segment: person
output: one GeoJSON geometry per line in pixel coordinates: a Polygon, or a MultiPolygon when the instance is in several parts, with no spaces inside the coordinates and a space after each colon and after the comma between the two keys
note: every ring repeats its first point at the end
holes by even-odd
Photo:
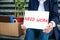
{"type": "Polygon", "coordinates": [[[57,0],[29,0],[28,6],[28,10],[37,11],[49,11],[49,22],[46,29],[43,30],[39,29],[33,29],[29,28],[27,29],[22,23],[21,28],[24,30],[26,30],[25,40],[34,40],[36,32],[39,38],[37,39],[40,40],[48,40],[50,32],[51,33],[54,27],[55,29],[57,27],[58,19],[59,19],[58,14],[58,4],[57,0]]]}

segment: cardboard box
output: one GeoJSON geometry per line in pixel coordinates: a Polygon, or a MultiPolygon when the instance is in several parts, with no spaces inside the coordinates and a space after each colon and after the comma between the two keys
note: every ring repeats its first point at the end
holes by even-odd
{"type": "Polygon", "coordinates": [[[0,35],[12,36],[16,36],[17,37],[22,35],[23,34],[24,34],[23,30],[22,30],[20,25],[22,24],[17,22],[13,23],[6,23],[0,22],[0,35]]]}

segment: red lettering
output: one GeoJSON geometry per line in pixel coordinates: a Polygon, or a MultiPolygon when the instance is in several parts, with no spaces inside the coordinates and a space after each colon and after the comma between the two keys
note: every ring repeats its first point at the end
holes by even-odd
{"type": "Polygon", "coordinates": [[[35,21],[39,22],[48,22],[48,20],[43,18],[40,18],[35,21]]]}
{"type": "Polygon", "coordinates": [[[30,21],[34,21],[36,19],[33,17],[25,17],[24,20],[30,21]]]}

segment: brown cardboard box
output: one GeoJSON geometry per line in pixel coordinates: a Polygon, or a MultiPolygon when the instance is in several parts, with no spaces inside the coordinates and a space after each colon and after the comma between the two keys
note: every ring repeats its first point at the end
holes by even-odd
{"type": "Polygon", "coordinates": [[[0,22],[0,35],[4,35],[11,36],[16,36],[16,37],[20,36],[24,33],[20,26],[22,24],[17,22],[13,23],[6,23],[0,22]]]}

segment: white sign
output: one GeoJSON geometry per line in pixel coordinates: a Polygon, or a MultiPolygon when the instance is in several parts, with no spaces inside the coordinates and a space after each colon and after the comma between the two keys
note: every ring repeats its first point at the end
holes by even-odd
{"type": "Polygon", "coordinates": [[[23,24],[27,27],[26,28],[40,29],[45,29],[47,26],[48,25],[49,13],[48,11],[25,11],[24,22],[23,24]]]}

